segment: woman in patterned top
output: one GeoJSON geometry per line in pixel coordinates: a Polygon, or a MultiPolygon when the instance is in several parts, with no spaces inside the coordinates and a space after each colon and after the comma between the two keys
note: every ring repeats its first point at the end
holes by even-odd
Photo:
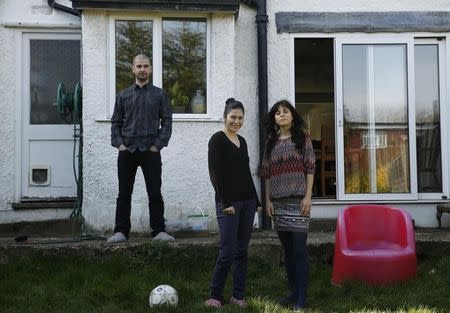
{"type": "Polygon", "coordinates": [[[309,271],[306,244],[309,227],[309,220],[311,205],[311,199],[315,168],[315,157],[310,137],[304,130],[304,122],[293,106],[286,99],[275,103],[268,115],[266,125],[268,138],[266,144],[260,175],[265,178],[266,207],[267,213],[273,220],[275,228],[284,250],[284,261],[291,294],[279,300],[281,304],[292,306],[296,309],[302,309],[306,307],[306,297],[309,271]]]}

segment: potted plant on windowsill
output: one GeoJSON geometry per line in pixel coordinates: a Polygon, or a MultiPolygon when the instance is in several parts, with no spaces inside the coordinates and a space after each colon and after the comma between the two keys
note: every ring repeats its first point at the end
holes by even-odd
{"type": "Polygon", "coordinates": [[[173,109],[173,113],[185,113],[187,104],[189,104],[189,98],[185,95],[183,93],[180,88],[180,86],[177,81],[175,83],[170,90],[171,98],[171,104],[173,109]]]}

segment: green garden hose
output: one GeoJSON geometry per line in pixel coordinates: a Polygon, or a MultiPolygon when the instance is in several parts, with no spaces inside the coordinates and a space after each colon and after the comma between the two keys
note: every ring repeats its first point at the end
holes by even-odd
{"type": "Polygon", "coordinates": [[[57,108],[60,115],[67,122],[67,117],[72,113],[73,131],[73,171],[77,187],[77,195],[74,207],[70,217],[73,222],[72,225],[72,237],[75,238],[75,231],[77,222],[81,223],[81,233],[77,238],[78,240],[89,239],[104,239],[103,236],[94,235],[89,233],[85,220],[82,214],[83,188],[83,160],[82,156],[83,140],[82,107],[82,87],[80,82],[76,83],[74,93],[66,92],[63,82],[58,84],[57,93],[57,108]],[[76,147],[77,139],[79,139],[78,150],[78,175],[77,177],[76,162],[76,147]]]}

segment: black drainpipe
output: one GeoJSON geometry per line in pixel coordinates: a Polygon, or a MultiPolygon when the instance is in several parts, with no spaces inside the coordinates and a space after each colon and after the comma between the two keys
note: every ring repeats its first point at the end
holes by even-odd
{"type": "MultiPolygon", "coordinates": [[[[258,98],[259,106],[258,104],[259,111],[258,115],[259,119],[259,144],[260,160],[262,160],[266,138],[265,127],[265,118],[268,112],[268,96],[267,51],[267,31],[268,17],[267,13],[266,0],[240,0],[241,3],[254,7],[256,7],[257,11],[256,17],[257,29],[258,62],[258,98]]],[[[264,179],[260,178],[261,188],[261,200],[264,206],[265,204],[265,184],[264,179]]],[[[262,215],[262,228],[265,229],[269,228],[270,223],[264,211],[262,215]]]]}
{"type": "Polygon", "coordinates": [[[80,12],[77,10],[73,8],[68,7],[54,2],[56,1],[54,0],[47,0],[48,4],[51,8],[59,10],[76,16],[80,16],[80,12]]]}

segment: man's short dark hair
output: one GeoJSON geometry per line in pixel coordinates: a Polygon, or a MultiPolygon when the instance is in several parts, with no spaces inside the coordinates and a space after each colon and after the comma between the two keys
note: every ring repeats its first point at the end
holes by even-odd
{"type": "Polygon", "coordinates": [[[144,59],[148,60],[151,65],[151,61],[150,59],[147,55],[143,54],[139,54],[135,56],[133,60],[133,67],[135,64],[137,59],[144,59]]]}

